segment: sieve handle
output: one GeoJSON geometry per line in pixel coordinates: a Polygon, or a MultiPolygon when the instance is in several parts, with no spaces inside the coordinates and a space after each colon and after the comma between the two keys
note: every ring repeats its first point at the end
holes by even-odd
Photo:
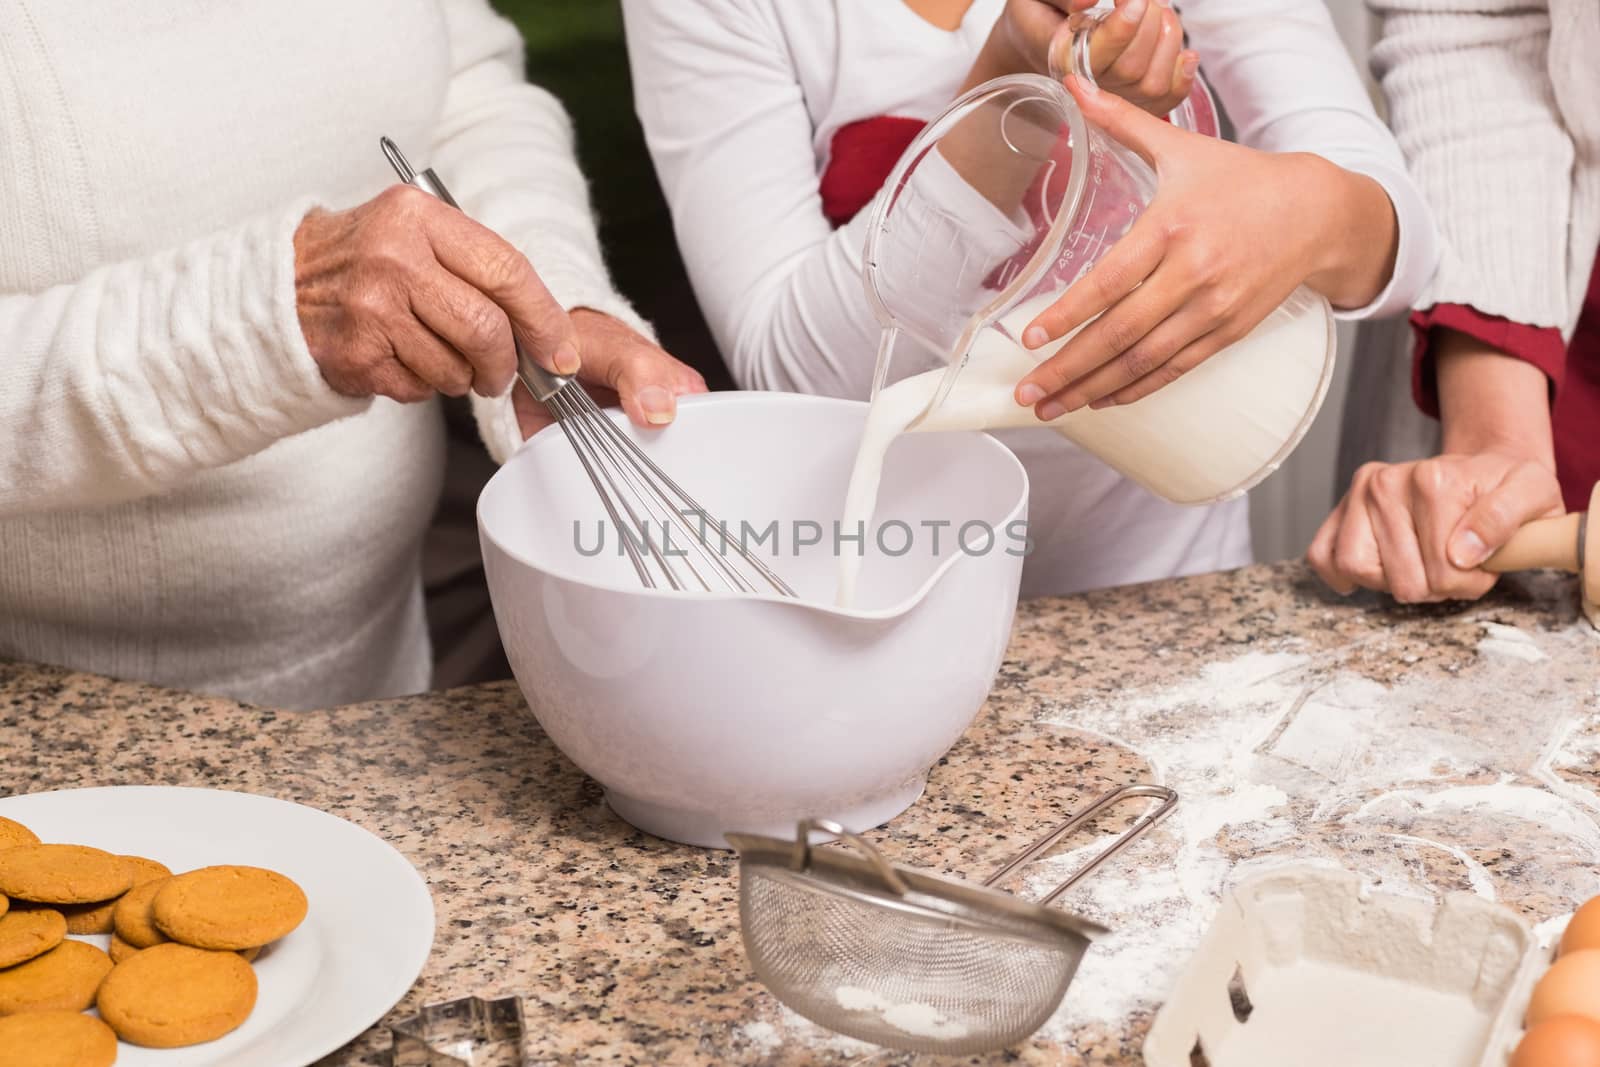
{"type": "Polygon", "coordinates": [[[816,830],[848,841],[871,862],[889,890],[900,896],[908,895],[909,888],[902,877],[878,850],[863,838],[832,821],[818,818],[807,818],[799,821],[794,851],[791,864],[794,870],[803,871],[809,866],[811,851],[809,836],[811,831],[816,830]]]}
{"type": "Polygon", "coordinates": [[[1020,868],[1034,861],[1079,827],[1106,809],[1124,800],[1141,798],[1161,800],[1160,804],[1146,812],[1106,848],[1036,902],[1041,905],[1047,905],[1118,853],[1171,812],[1178,800],[1178,794],[1170,788],[1153,785],[1133,785],[1119,788],[1101,796],[1035,841],[984,881],[983,885],[992,886],[1020,868]]]}

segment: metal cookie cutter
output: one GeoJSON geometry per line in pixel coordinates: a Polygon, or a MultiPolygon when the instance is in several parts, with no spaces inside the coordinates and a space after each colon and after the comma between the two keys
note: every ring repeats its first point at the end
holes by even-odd
{"type": "Polygon", "coordinates": [[[491,1000],[469,997],[424,1007],[420,1013],[398,1021],[391,1026],[392,1042],[391,1067],[524,1067],[523,1040],[525,1029],[521,999],[515,996],[491,1000]]]}

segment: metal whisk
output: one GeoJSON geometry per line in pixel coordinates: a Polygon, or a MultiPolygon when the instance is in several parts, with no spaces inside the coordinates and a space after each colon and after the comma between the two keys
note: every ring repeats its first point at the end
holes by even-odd
{"type": "MultiPolygon", "coordinates": [[[[673,590],[698,589],[759,593],[768,588],[786,596],[796,596],[794,590],[745,547],[741,536],[730,536],[725,525],[714,518],[639,448],[573,379],[551,373],[533,361],[518,342],[516,348],[519,379],[535,399],[541,402],[564,431],[616,530],[622,546],[644,586],[657,589],[661,581],[673,590]]],[[[382,137],[379,145],[401,180],[461,210],[433,169],[415,170],[391,138],[382,137]]]]}

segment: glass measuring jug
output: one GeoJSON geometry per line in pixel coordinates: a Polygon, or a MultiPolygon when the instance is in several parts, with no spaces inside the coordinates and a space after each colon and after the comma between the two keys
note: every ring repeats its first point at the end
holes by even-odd
{"type": "Polygon", "coordinates": [[[869,221],[864,270],[866,293],[884,330],[874,375],[873,396],[884,386],[895,343],[902,332],[951,361],[933,405],[942,403],[971,352],[976,335],[1031,296],[1046,290],[1065,290],[1125,234],[1156,192],[1156,176],[1140,157],[1087,123],[1060,82],[1036,75],[1014,75],[987,82],[964,95],[927,127],[897,163],[869,221]]]}
{"type": "MultiPolygon", "coordinates": [[[[1104,19],[1115,13],[1111,0],[1102,0],[1095,8],[1070,15],[1058,28],[1049,48],[1048,59],[1050,77],[1059,83],[1070,73],[1094,83],[1092,55],[1094,31],[1104,19]]],[[[1166,118],[1177,127],[1208,136],[1219,136],[1220,126],[1215,102],[1203,77],[1197,71],[1189,94],[1166,118]]]]}
{"type": "MultiPolygon", "coordinates": [[[[927,400],[909,431],[1039,426],[1032,410],[1015,404],[1011,392],[1019,379],[1068,340],[1030,351],[1019,342],[1027,323],[1081,277],[1130,229],[1156,193],[1157,177],[1143,159],[1086,121],[1061,83],[1033,74],[993,80],[964,95],[927,127],[902,156],[870,218],[864,261],[864,288],[883,328],[874,377],[873,398],[885,387],[896,343],[905,334],[949,365],[893,386],[927,400]],[[959,403],[950,399],[960,381],[959,403]]],[[[1048,425],[1152,491],[1176,503],[1208,503],[1242,493],[1273,470],[1306,433],[1331,380],[1334,345],[1333,321],[1326,300],[1302,287],[1244,339],[1137,403],[1095,411],[1080,408],[1048,425]]]]}

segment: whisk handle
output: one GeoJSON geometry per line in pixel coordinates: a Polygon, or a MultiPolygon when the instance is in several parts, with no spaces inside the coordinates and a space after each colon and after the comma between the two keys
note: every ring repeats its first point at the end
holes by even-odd
{"type": "MultiPolygon", "coordinates": [[[[380,147],[401,181],[432,195],[458,210],[462,209],[433,169],[415,170],[393,140],[386,136],[380,138],[380,147]]],[[[520,341],[516,341],[517,375],[535,399],[544,402],[569,383],[571,379],[557,375],[540,366],[526,353],[520,341]]]]}

